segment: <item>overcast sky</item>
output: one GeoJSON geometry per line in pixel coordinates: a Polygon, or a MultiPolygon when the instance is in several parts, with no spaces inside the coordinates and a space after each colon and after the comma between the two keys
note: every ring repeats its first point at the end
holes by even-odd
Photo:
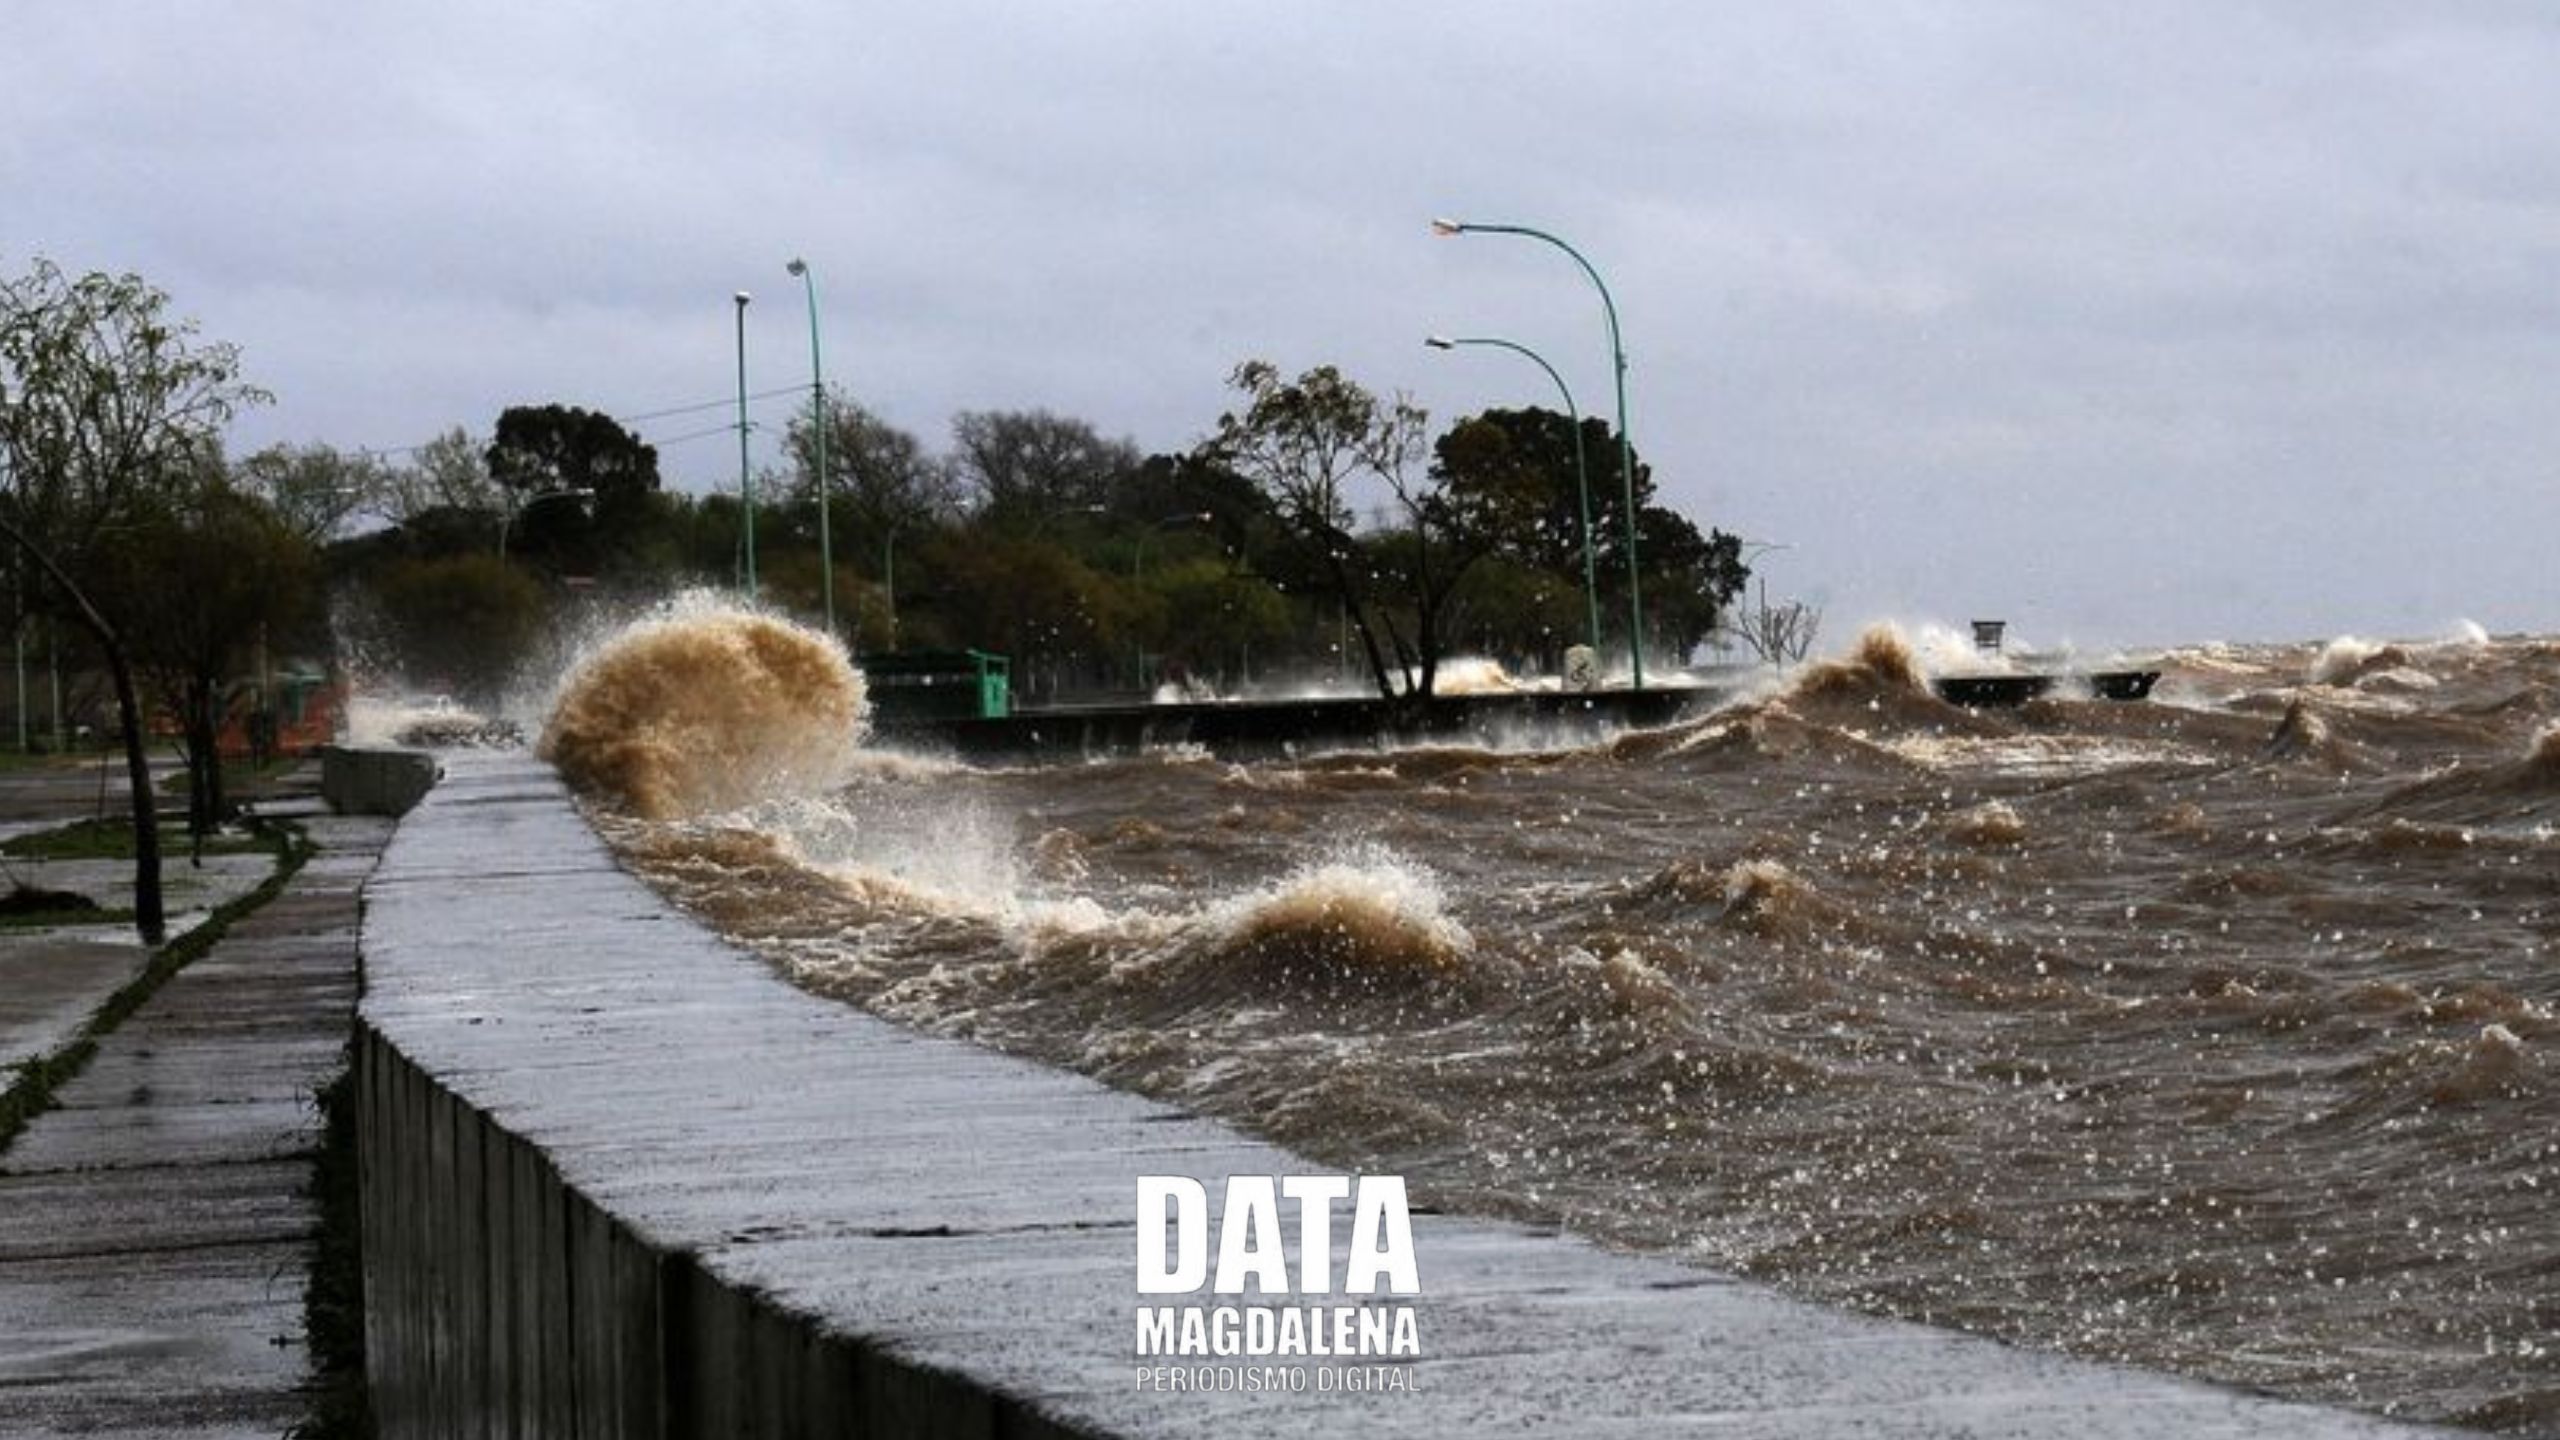
{"type": "MultiPolygon", "coordinates": [[[[735,393],[734,290],[747,288],[750,387],[806,383],[808,316],[784,261],[805,254],[818,277],[829,379],[940,449],[957,410],[1047,407],[1156,450],[1187,446],[1212,427],[1236,361],[1337,365],[1377,391],[1407,391],[1442,423],[1485,407],[1552,403],[1552,386],[1517,356],[1422,348],[1432,331],[1506,337],[1546,354],[1592,413],[1612,406],[1598,295],[1564,255],[1528,239],[1432,236],[1433,215],[1551,229],[1587,254],[1616,292],[1630,358],[1630,430],[1671,502],[1706,524],[1794,547],[1763,557],[1772,593],[1826,599],[1834,639],[1864,620],[2005,617],[2030,640],[2088,645],[2560,627],[2560,8],[2541,3],[1993,3],[1157,3],[862,5],[98,0],[13,6],[0,72],[0,268],[134,269],[164,288],[279,398],[237,425],[235,452],[282,440],[395,449],[521,403],[562,401],[632,416],[735,393]]],[[[674,484],[735,484],[736,450],[717,411],[645,422],[674,484]]],[[[761,452],[790,410],[780,398],[756,406],[761,452]]]]}

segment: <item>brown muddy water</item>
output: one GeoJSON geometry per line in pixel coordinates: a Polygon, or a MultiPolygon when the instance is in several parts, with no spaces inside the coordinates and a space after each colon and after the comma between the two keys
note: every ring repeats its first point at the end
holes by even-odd
{"type": "Polygon", "coordinates": [[[860,683],[820,641],[766,622],[701,612],[618,641],[624,662],[573,676],[546,738],[631,866],[806,988],[914,1026],[1042,1059],[1224,1118],[1334,1166],[1401,1173],[1436,1207],[1540,1220],[1856,1308],[2407,1416],[2560,1433],[2560,966],[2560,642],[2527,639],[2173,650],[2151,704],[2055,700],[1989,715],[1939,703],[1893,634],[1705,719],[1588,748],[1513,752],[1438,748],[1235,765],[1184,753],[1052,768],[981,769],[837,744],[860,683]],[[721,706],[698,704],[708,675],[728,674],[721,706]]]}

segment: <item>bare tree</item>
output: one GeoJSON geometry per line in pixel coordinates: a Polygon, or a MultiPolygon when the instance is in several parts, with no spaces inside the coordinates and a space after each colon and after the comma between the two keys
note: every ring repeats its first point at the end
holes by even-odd
{"type": "Polygon", "coordinates": [[[953,461],[959,481],[973,491],[981,515],[998,526],[1034,527],[1045,517],[1070,510],[1100,508],[1111,502],[1143,460],[1131,441],[1106,439],[1084,421],[1033,410],[962,412],[952,421],[953,461]]]}
{"type": "MultiPolygon", "coordinates": [[[[949,465],[926,451],[914,435],[884,420],[859,403],[830,393],[826,401],[828,493],[837,523],[851,534],[881,536],[894,529],[915,529],[958,510],[958,484],[949,465]]],[[[791,420],[784,439],[792,472],[787,481],[796,500],[815,505],[816,433],[806,408],[791,420]]]]}
{"type": "Polygon", "coordinates": [[[74,279],[40,258],[26,276],[0,282],[0,450],[7,460],[6,485],[0,489],[0,531],[34,561],[54,587],[53,601],[92,634],[112,675],[126,754],[136,852],[136,925],[146,944],[165,937],[156,806],[144,750],[144,728],[124,639],[74,577],[96,562],[99,547],[148,508],[158,490],[190,480],[219,453],[218,435],[238,407],[269,398],[240,380],[236,347],[195,341],[193,322],[166,319],[167,296],[136,276],[92,273],[74,279]]]}
{"type": "Polygon", "coordinates": [[[385,519],[405,525],[432,511],[484,511],[496,514],[501,505],[498,489],[486,466],[486,443],[458,426],[417,447],[406,465],[384,467],[379,471],[376,504],[385,519]]]}
{"type": "Polygon", "coordinates": [[[1732,630],[1757,657],[1773,665],[1794,663],[1808,656],[1817,636],[1822,615],[1820,608],[1803,601],[1790,601],[1772,608],[1764,600],[1759,606],[1736,613],[1732,630]]]}
{"type": "Polygon", "coordinates": [[[370,456],[317,443],[299,446],[278,444],[257,452],[234,465],[235,482],[242,491],[263,500],[288,529],[313,545],[327,543],[352,516],[385,510],[386,467],[370,456]]]}

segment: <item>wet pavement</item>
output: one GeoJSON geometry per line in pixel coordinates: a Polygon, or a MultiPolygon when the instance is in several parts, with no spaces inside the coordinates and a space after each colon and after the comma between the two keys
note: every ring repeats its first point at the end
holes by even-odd
{"type": "MultiPolygon", "coordinates": [[[[103,924],[39,928],[0,927],[0,1073],[71,1041],[96,1007],[138,974],[151,958],[128,919],[103,924]]],[[[0,841],[98,817],[96,764],[0,770],[0,841]]],[[[208,854],[197,864],[182,848],[163,857],[163,898],[173,937],[194,927],[222,905],[255,888],[273,872],[274,857],[267,854],[208,854]]],[[[0,889],[14,883],[84,895],[104,910],[129,912],[133,903],[133,866],[129,860],[49,860],[0,857],[0,889]]],[[[105,814],[122,819],[122,774],[117,771],[105,814]]]]}
{"type": "MultiPolygon", "coordinates": [[[[358,891],[390,833],[389,821],[319,816],[301,821],[320,848],[279,897],[237,923],[211,952],[174,977],[102,1042],[92,1062],[0,1157],[0,1433],[11,1435],[279,1435],[304,1417],[307,1365],[301,1312],[314,1214],[304,1195],[318,1127],[312,1092],[339,1066],[356,995],[358,891]]],[[[87,962],[112,972],[112,955],[87,962]]]]}
{"type": "MultiPolygon", "coordinates": [[[[121,755],[25,763],[0,770],[0,838],[99,816],[124,814],[127,796],[121,755]]],[[[155,777],[167,773],[166,767],[155,769],[155,777]]]]}

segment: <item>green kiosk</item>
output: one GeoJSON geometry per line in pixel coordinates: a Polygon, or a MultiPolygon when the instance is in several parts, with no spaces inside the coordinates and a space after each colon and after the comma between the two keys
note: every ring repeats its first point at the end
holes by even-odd
{"type": "Polygon", "coordinates": [[[1007,717],[1011,714],[1008,659],[1003,656],[970,649],[943,651],[895,651],[862,656],[857,662],[865,678],[869,702],[876,721],[893,727],[904,722],[1007,717]]]}

